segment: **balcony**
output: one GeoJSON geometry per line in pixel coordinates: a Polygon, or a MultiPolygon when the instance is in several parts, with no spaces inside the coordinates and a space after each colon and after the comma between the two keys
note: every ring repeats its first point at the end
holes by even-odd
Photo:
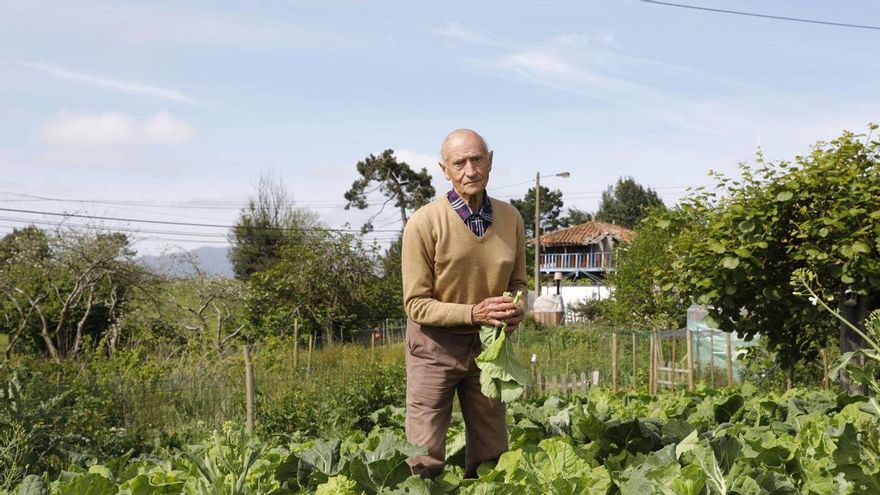
{"type": "Polygon", "coordinates": [[[611,252],[597,252],[593,253],[563,254],[540,254],[540,271],[543,273],[550,273],[561,272],[565,273],[578,272],[605,272],[614,270],[613,256],[611,252]]]}

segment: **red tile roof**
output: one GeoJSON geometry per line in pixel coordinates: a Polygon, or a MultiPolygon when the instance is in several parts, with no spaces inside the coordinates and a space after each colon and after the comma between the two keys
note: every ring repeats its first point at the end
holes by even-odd
{"type": "MultiPolygon", "coordinates": [[[[610,236],[617,240],[625,242],[630,242],[635,236],[635,232],[627,228],[614,224],[598,221],[590,221],[585,223],[547,233],[542,233],[541,238],[541,246],[584,245],[598,242],[603,237],[610,236]]],[[[534,238],[530,241],[534,244],[534,238]]]]}

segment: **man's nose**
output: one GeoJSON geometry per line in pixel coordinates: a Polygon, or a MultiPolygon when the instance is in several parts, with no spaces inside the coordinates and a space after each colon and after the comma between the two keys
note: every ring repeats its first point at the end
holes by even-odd
{"type": "Polygon", "coordinates": [[[473,176],[478,174],[477,168],[476,164],[472,161],[471,160],[467,160],[465,164],[464,171],[467,176],[473,176]]]}

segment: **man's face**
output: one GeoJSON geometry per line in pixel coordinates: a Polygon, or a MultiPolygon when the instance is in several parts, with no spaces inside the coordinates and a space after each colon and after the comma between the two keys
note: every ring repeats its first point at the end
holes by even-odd
{"type": "Polygon", "coordinates": [[[485,144],[478,136],[470,134],[455,135],[447,141],[443,153],[445,163],[441,163],[441,167],[446,178],[452,182],[454,187],[460,194],[471,197],[476,197],[486,188],[492,164],[492,152],[486,152],[485,144]]]}

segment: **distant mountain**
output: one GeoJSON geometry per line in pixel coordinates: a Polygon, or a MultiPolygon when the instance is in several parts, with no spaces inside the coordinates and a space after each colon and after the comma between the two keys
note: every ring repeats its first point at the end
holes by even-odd
{"type": "Polygon", "coordinates": [[[190,251],[164,254],[156,256],[146,255],[139,257],[144,264],[155,271],[166,275],[182,277],[195,275],[194,262],[201,271],[208,275],[217,275],[229,278],[234,276],[232,265],[228,258],[228,248],[214,247],[201,247],[190,251]]]}

